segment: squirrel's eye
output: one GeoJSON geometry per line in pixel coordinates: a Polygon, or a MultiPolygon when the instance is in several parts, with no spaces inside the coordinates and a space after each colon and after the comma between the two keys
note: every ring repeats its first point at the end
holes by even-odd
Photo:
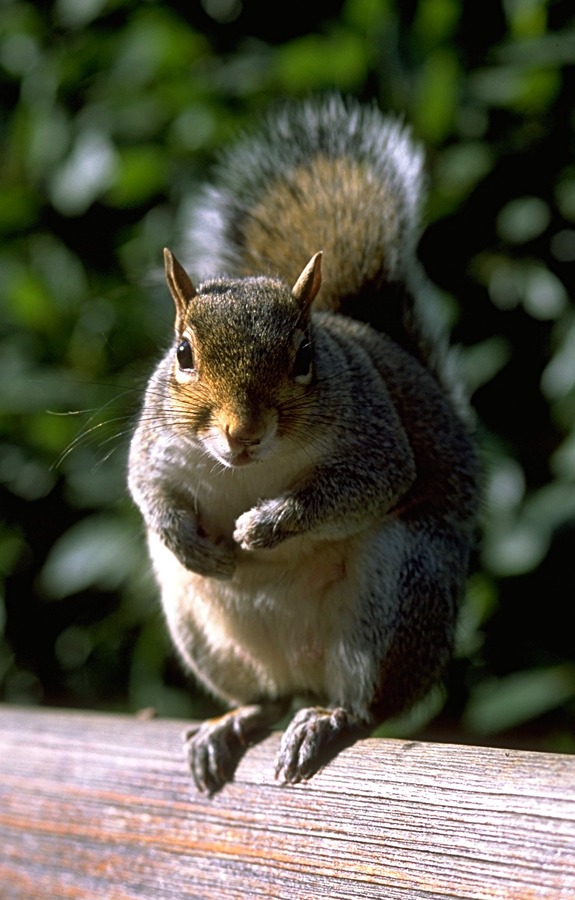
{"type": "Polygon", "coordinates": [[[192,348],[189,340],[185,339],[178,345],[176,354],[179,366],[181,370],[192,370],[194,367],[194,358],[192,348]]]}
{"type": "Polygon", "coordinates": [[[298,382],[306,384],[311,380],[312,368],[312,362],[313,356],[311,344],[307,334],[302,340],[295,356],[293,371],[293,376],[298,382]]]}

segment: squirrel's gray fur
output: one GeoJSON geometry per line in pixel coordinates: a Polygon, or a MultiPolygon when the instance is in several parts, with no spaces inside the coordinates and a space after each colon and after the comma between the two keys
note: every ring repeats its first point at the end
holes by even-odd
{"type": "Polygon", "coordinates": [[[149,546],[168,626],[184,662],[208,688],[236,709],[191,731],[186,744],[192,773],[200,789],[215,790],[230,778],[242,744],[282,715],[291,701],[302,696],[309,704],[293,718],[283,737],[277,774],[290,783],[312,774],[333,739],[409,709],[440,680],[451,651],[458,604],[464,587],[477,503],[477,465],[472,439],[455,403],[445,335],[428,320],[432,293],[416,259],[422,187],[422,155],[403,126],[376,110],[332,96],[323,100],[287,105],[224,154],[195,212],[191,235],[191,272],[206,278],[197,289],[173,255],[166,250],[166,275],[176,308],[175,343],[152,374],[130,452],[129,485],[147,527],[149,546]]]}

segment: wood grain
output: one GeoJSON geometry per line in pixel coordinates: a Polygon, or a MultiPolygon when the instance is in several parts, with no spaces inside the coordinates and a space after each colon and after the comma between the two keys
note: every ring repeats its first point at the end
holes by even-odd
{"type": "Polygon", "coordinates": [[[278,734],[251,748],[237,770],[235,781],[211,799],[195,792],[186,773],[181,752],[182,723],[105,715],[0,707],[0,897],[4,900],[27,898],[203,898],[297,898],[301,900],[345,898],[462,898],[518,900],[575,899],[575,757],[462,746],[370,739],[346,749],[307,784],[286,788],[274,783],[273,770],[278,734]]]}

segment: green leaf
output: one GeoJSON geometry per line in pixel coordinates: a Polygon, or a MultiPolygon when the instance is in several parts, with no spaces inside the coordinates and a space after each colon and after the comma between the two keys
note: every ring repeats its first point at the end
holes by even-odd
{"type": "Polygon", "coordinates": [[[109,590],[118,589],[141,564],[142,549],[131,528],[121,520],[112,516],[101,514],[85,519],[67,531],[52,548],[41,573],[41,585],[51,599],[61,599],[90,588],[109,590]]]}
{"type": "Polygon", "coordinates": [[[414,120],[419,132],[425,140],[435,144],[439,143],[448,136],[454,125],[460,87],[459,65],[455,51],[449,47],[442,47],[428,57],[423,65],[419,76],[413,114],[414,120]]]}
{"type": "Polygon", "coordinates": [[[506,204],[501,210],[497,218],[497,229],[502,239],[515,244],[521,244],[534,239],[544,232],[548,226],[551,219],[551,212],[548,204],[539,197],[533,196],[527,196],[514,199],[506,204]]]}
{"type": "Polygon", "coordinates": [[[512,728],[530,721],[556,708],[565,702],[575,697],[575,667],[568,664],[546,668],[541,668],[517,672],[502,678],[490,680],[478,687],[466,710],[464,717],[464,724],[475,732],[483,734],[492,734],[512,728]]]}
{"type": "Polygon", "coordinates": [[[279,48],[275,61],[275,72],[281,89],[290,93],[327,88],[337,88],[344,91],[353,90],[362,82],[366,74],[366,64],[365,47],[360,37],[350,32],[340,30],[326,36],[311,34],[290,42],[279,48]],[[325,59],[330,59],[330,66],[325,65],[325,59]]]}
{"type": "Polygon", "coordinates": [[[165,187],[168,174],[168,164],[161,148],[153,145],[142,145],[122,149],[119,155],[118,165],[112,185],[106,194],[105,198],[107,202],[114,206],[127,207],[147,201],[165,187]]]}

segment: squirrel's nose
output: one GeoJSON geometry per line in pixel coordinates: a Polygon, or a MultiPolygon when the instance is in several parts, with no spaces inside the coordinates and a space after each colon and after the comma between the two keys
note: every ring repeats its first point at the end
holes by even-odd
{"type": "Polygon", "coordinates": [[[237,420],[228,422],[225,424],[225,435],[231,449],[243,449],[259,445],[264,434],[265,428],[261,423],[237,420]]]}

